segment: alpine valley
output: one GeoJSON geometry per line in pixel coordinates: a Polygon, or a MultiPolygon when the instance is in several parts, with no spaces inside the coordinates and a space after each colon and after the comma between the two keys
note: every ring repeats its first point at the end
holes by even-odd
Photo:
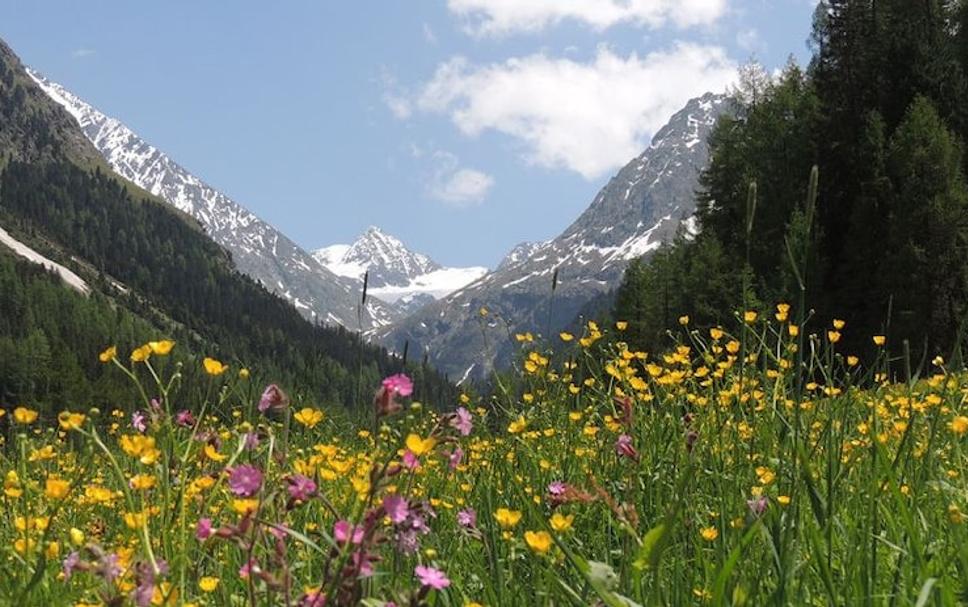
{"type": "Polygon", "coordinates": [[[726,96],[710,94],[692,100],[656,133],[650,146],[621,170],[602,189],[585,212],[560,235],[545,242],[525,242],[513,248],[493,271],[480,267],[445,267],[427,256],[410,250],[397,238],[372,225],[351,244],[334,244],[308,252],[256,215],[189,172],[116,119],[108,117],[60,85],[29,69],[29,76],[77,121],[83,133],[115,172],[196,219],[212,239],[229,252],[236,267],[288,301],[310,320],[364,330],[371,339],[397,352],[418,352],[454,380],[479,379],[510,362],[514,332],[553,333],[574,322],[585,306],[616,289],[629,260],[648,255],[681,232],[688,236],[694,228],[695,191],[709,152],[706,139],[719,115],[731,107],[726,96]],[[362,319],[356,318],[366,273],[367,297],[362,319]],[[490,311],[482,333],[480,308],[490,311]]]}

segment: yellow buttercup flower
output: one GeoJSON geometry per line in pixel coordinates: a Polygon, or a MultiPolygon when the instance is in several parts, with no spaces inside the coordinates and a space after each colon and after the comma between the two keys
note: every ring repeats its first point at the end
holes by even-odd
{"type": "Polygon", "coordinates": [[[293,416],[296,421],[309,428],[313,428],[325,418],[324,414],[322,411],[309,407],[304,407],[293,416]]]}
{"type": "Polygon", "coordinates": [[[885,345],[886,341],[886,337],[883,335],[876,335],[872,337],[872,339],[874,344],[879,347],[885,345]]]}
{"type": "Polygon", "coordinates": [[[199,588],[204,592],[208,593],[212,592],[217,589],[220,579],[216,577],[206,576],[200,579],[198,583],[199,588]]]}
{"type": "Polygon", "coordinates": [[[157,449],[154,437],[142,435],[122,435],[119,440],[119,443],[122,448],[129,456],[138,458],[141,463],[147,465],[154,464],[162,453],[157,449]]]}
{"type": "Polygon", "coordinates": [[[407,436],[405,443],[407,448],[416,456],[420,456],[430,452],[436,444],[436,439],[429,437],[426,440],[421,438],[417,435],[412,433],[407,436]]]}
{"type": "Polygon", "coordinates": [[[164,356],[169,354],[176,343],[171,340],[162,340],[160,341],[152,341],[148,343],[149,348],[151,349],[152,353],[160,356],[164,356]]]}
{"type": "Polygon", "coordinates": [[[220,462],[225,460],[227,456],[220,454],[213,445],[210,443],[206,444],[203,450],[205,455],[211,460],[216,462],[220,462]]]}
{"type": "Polygon", "coordinates": [[[628,322],[624,321],[617,321],[615,324],[617,330],[620,331],[624,331],[626,330],[628,326],[628,322]]]}
{"type": "Polygon", "coordinates": [[[494,514],[494,518],[503,529],[511,529],[515,527],[522,517],[522,512],[501,507],[503,508],[498,508],[494,514]]]}
{"type": "Polygon", "coordinates": [[[232,509],[241,516],[256,511],[259,507],[259,499],[234,499],[232,502],[232,509]]]}
{"type": "Polygon", "coordinates": [[[99,355],[100,362],[105,363],[110,362],[116,358],[117,354],[117,349],[114,345],[102,351],[99,355]]]}
{"type": "Polygon", "coordinates": [[[785,303],[781,303],[776,306],[777,311],[774,317],[780,322],[785,322],[788,318],[788,314],[790,309],[790,305],[785,303]]]}
{"type": "Polygon", "coordinates": [[[19,498],[23,493],[18,474],[13,470],[9,470],[6,475],[4,482],[4,493],[7,497],[14,498],[19,498]]]}
{"type": "Polygon", "coordinates": [[[687,315],[683,315],[678,318],[679,325],[686,326],[688,325],[690,321],[690,317],[687,315]]]}
{"type": "Polygon", "coordinates": [[[574,519],[574,515],[563,515],[559,512],[555,512],[549,520],[549,523],[553,530],[557,532],[562,533],[569,531],[572,527],[574,519]]]}
{"type": "Polygon", "coordinates": [[[523,415],[510,423],[508,427],[508,432],[512,434],[517,434],[523,431],[527,426],[527,422],[523,415]]]}
{"type": "Polygon", "coordinates": [[[745,322],[749,324],[754,323],[758,316],[757,312],[753,311],[746,311],[743,316],[745,322]]]}
{"type": "Polygon", "coordinates": [[[217,376],[222,374],[230,367],[217,360],[206,356],[203,361],[203,365],[206,372],[207,373],[212,376],[217,376]]]}
{"type": "Polygon", "coordinates": [[[68,495],[70,488],[70,482],[57,478],[48,478],[45,482],[45,496],[53,500],[59,500],[63,499],[68,495]]]}
{"type": "Polygon", "coordinates": [[[524,534],[524,538],[527,545],[534,551],[540,554],[544,554],[548,552],[553,544],[553,540],[549,533],[542,531],[535,532],[531,531],[526,531],[524,534]]]}
{"type": "Polygon", "coordinates": [[[148,360],[152,352],[150,345],[145,344],[131,352],[130,359],[133,362],[144,362],[148,360]]]}
{"type": "Polygon", "coordinates": [[[129,482],[129,486],[133,489],[140,490],[146,490],[155,486],[156,480],[153,476],[145,474],[139,474],[132,477],[129,482]]]}
{"type": "Polygon", "coordinates": [[[701,530],[700,534],[703,539],[710,542],[715,541],[719,535],[719,530],[715,527],[706,527],[701,530]]]}
{"type": "Polygon", "coordinates": [[[961,415],[956,417],[950,422],[949,426],[951,430],[955,433],[959,435],[964,435],[968,430],[968,417],[961,415]]]}
{"type": "Polygon", "coordinates": [[[69,532],[69,536],[72,544],[76,547],[83,545],[85,541],[85,534],[79,529],[72,527],[69,532]]]}
{"type": "Polygon", "coordinates": [[[75,430],[80,428],[83,424],[86,418],[85,414],[78,413],[74,413],[67,411],[63,411],[58,414],[58,421],[61,428],[65,430],[75,430]]]}
{"type": "Polygon", "coordinates": [[[24,424],[30,424],[37,420],[38,412],[21,406],[13,410],[13,418],[17,423],[24,424]]]}

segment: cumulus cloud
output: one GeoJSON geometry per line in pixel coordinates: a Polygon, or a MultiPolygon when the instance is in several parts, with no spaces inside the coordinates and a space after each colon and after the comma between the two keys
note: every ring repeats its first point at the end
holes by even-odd
{"type": "Polygon", "coordinates": [[[681,43],[668,50],[654,52],[642,57],[634,53],[624,58],[603,45],[590,63],[539,54],[490,65],[474,65],[459,56],[440,65],[433,76],[406,106],[447,115],[462,133],[473,137],[489,130],[505,133],[520,142],[527,161],[545,167],[571,169],[591,180],[621,166],[642,151],[653,133],[691,98],[709,91],[722,91],[735,79],[736,67],[721,48],[681,43]]]}
{"type": "Polygon", "coordinates": [[[480,35],[501,35],[519,31],[534,32],[567,20],[580,22],[599,30],[626,23],[642,27],[656,28],[671,25],[681,28],[712,24],[725,13],[727,0],[448,0],[448,7],[451,12],[464,20],[469,32],[480,35]]]}
{"type": "Polygon", "coordinates": [[[453,206],[462,207],[474,206],[483,202],[494,183],[494,179],[489,175],[481,171],[459,166],[459,161],[456,156],[447,152],[438,151],[433,154],[436,165],[434,173],[428,184],[427,192],[430,197],[453,206]]]}

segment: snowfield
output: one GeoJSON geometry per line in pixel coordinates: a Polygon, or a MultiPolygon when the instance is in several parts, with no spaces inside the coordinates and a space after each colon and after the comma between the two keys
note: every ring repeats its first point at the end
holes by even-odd
{"type": "Polygon", "coordinates": [[[68,286],[85,295],[89,294],[91,290],[84,280],[72,271],[61,265],[45,257],[31,248],[12,237],[7,231],[0,227],[0,242],[12,250],[18,255],[33,263],[43,266],[49,270],[57,273],[68,286]]]}

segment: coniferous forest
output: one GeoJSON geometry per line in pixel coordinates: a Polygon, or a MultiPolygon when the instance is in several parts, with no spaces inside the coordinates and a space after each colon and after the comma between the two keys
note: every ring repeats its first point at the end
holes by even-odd
{"type": "Polygon", "coordinates": [[[905,343],[915,361],[960,352],[968,303],[968,199],[964,143],[968,138],[966,72],[968,68],[968,6],[961,2],[892,0],[866,2],[831,0],[817,7],[810,42],[814,58],[805,69],[792,63],[774,80],[753,65],[744,69],[734,95],[736,111],[719,121],[711,139],[711,163],[702,175],[698,216],[702,231],[694,238],[684,236],[646,262],[632,264],[617,295],[616,317],[629,319],[635,342],[651,348],[667,342],[665,335],[684,315],[700,326],[726,321],[736,309],[757,307],[762,302],[787,301],[822,323],[837,316],[858,330],[845,337],[845,344],[870,355],[874,347],[860,336],[885,333],[899,351],[905,343]],[[812,167],[817,186],[811,193],[812,167]]]}

